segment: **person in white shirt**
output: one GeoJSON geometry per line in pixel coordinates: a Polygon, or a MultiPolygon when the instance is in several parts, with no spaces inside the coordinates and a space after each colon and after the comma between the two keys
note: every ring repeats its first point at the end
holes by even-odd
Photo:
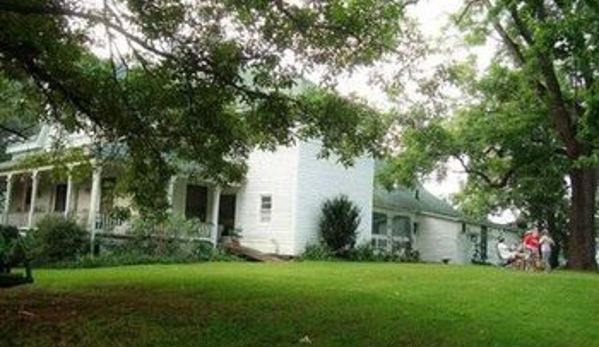
{"type": "Polygon", "coordinates": [[[517,260],[518,254],[518,253],[505,243],[505,239],[503,237],[498,239],[497,249],[499,257],[504,265],[508,265],[512,263],[517,260]]]}
{"type": "Polygon", "coordinates": [[[544,230],[541,235],[541,238],[539,239],[539,243],[541,251],[543,266],[546,272],[551,271],[551,265],[550,261],[551,257],[552,249],[555,244],[554,240],[550,237],[548,231],[544,230]]]}

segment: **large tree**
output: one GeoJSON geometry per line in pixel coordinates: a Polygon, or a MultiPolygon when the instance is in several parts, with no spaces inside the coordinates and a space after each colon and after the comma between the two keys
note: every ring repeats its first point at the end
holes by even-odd
{"type": "MultiPolygon", "coordinates": [[[[593,270],[597,267],[595,257],[596,252],[595,225],[598,155],[599,135],[599,57],[598,49],[599,37],[599,3],[593,0],[467,0],[457,19],[460,25],[469,35],[473,42],[488,42],[488,38],[498,38],[503,66],[518,73],[524,80],[527,95],[533,96],[545,107],[543,120],[539,122],[539,127],[550,127],[555,133],[562,152],[567,161],[566,169],[562,174],[569,179],[570,211],[568,266],[575,269],[593,270]]],[[[547,186],[547,192],[562,188],[558,186],[547,186]]],[[[516,113],[510,122],[523,118],[516,113]]],[[[551,168],[552,160],[547,167],[551,168]]]]}
{"type": "Polygon", "coordinates": [[[516,68],[524,71],[529,80],[529,86],[548,107],[547,115],[551,120],[571,164],[568,173],[571,194],[570,209],[570,225],[568,266],[575,269],[592,270],[597,269],[596,258],[595,203],[598,177],[597,166],[597,147],[599,143],[599,84],[596,79],[599,74],[599,54],[597,46],[599,42],[599,3],[591,0],[576,1],[572,0],[526,0],[512,1],[473,0],[468,2],[466,10],[473,27],[491,28],[501,39],[504,48],[509,53],[516,68]],[[476,15],[483,15],[479,22],[476,15]]]}
{"type": "Polygon", "coordinates": [[[334,152],[347,164],[352,157],[374,149],[383,127],[377,113],[357,102],[351,102],[323,89],[296,85],[303,73],[318,70],[327,77],[372,63],[389,52],[398,52],[398,38],[409,29],[403,19],[406,7],[412,0],[301,1],[265,0],[142,1],[138,0],[112,0],[82,2],[71,0],[0,0],[0,70],[13,79],[35,84],[49,107],[48,117],[70,129],[89,129],[103,139],[124,142],[129,153],[131,189],[138,203],[156,209],[165,209],[164,184],[173,172],[173,162],[192,160],[202,168],[204,176],[221,183],[241,180],[245,169],[244,160],[254,147],[272,148],[310,137],[323,139],[324,155],[334,152]]]}
{"type": "Polygon", "coordinates": [[[455,162],[468,176],[463,188],[455,197],[455,201],[464,213],[474,219],[481,219],[492,213],[496,213],[507,209],[518,210],[521,220],[547,227],[561,246],[565,241],[565,200],[567,188],[565,178],[569,163],[550,121],[546,116],[547,108],[537,95],[528,88],[526,78],[521,72],[511,70],[496,62],[479,78],[472,65],[460,64],[448,69],[448,80],[463,91],[469,101],[461,107],[450,117],[439,117],[417,125],[405,126],[397,143],[400,150],[391,160],[382,178],[392,183],[397,180],[404,184],[409,184],[443,168],[450,161],[455,162]]]}

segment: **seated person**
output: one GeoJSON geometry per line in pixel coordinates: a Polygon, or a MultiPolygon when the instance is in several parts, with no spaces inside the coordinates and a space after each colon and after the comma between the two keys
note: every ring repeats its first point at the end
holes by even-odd
{"type": "Polygon", "coordinates": [[[514,250],[509,246],[505,243],[505,239],[502,236],[500,239],[499,237],[499,242],[497,245],[497,249],[499,257],[503,264],[503,265],[507,265],[512,263],[518,260],[519,258],[519,253],[514,250]]]}

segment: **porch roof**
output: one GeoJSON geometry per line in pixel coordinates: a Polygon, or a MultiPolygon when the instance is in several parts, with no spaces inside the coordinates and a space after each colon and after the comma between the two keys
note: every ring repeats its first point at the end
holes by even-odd
{"type": "Polygon", "coordinates": [[[1,162],[0,163],[0,173],[2,173],[6,171],[8,171],[17,167],[22,163],[22,160],[18,159],[12,159],[12,160],[1,162]]]}
{"type": "Polygon", "coordinates": [[[414,189],[409,189],[405,187],[399,187],[391,190],[387,190],[377,185],[374,190],[374,195],[373,202],[375,207],[390,208],[394,208],[416,213],[421,212],[425,212],[453,218],[461,218],[460,213],[453,208],[450,204],[438,198],[426,190],[424,187],[420,186],[414,189]]]}

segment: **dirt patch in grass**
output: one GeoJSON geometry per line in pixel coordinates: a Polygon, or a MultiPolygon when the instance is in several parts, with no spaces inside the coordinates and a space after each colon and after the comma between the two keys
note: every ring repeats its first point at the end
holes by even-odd
{"type": "Polygon", "coordinates": [[[163,334],[171,327],[180,327],[191,322],[199,329],[206,327],[210,313],[215,311],[207,302],[197,299],[192,301],[183,297],[167,296],[147,291],[134,289],[120,290],[107,288],[84,292],[59,293],[36,291],[34,296],[29,290],[15,291],[6,295],[0,294],[0,337],[0,346],[93,346],[97,345],[128,346],[153,334],[163,334]]]}

